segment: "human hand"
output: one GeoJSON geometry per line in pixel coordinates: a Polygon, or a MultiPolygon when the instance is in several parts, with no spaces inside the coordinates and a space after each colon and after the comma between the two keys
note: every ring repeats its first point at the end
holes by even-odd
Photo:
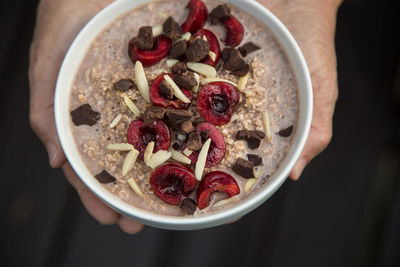
{"type": "Polygon", "coordinates": [[[259,2],[265,6],[275,14],[287,27],[298,43],[304,55],[309,68],[313,85],[314,101],[313,119],[308,139],[301,155],[290,175],[293,180],[297,180],[305,167],[311,160],[326,148],[330,141],[332,136],[332,119],[338,94],[335,45],[334,42],[337,10],[342,0],[259,0],[259,2]]]}
{"type": "Polygon", "coordinates": [[[111,224],[118,223],[122,230],[128,233],[138,233],[143,227],[143,225],[119,214],[107,206],[92,193],[81,181],[67,162],[57,135],[54,117],[54,91],[59,70],[65,55],[70,45],[83,26],[96,14],[114,0],[42,0],[39,5],[37,13],[37,19],[33,41],[31,45],[29,73],[30,89],[30,119],[32,127],[46,147],[49,155],[50,165],[55,168],[62,167],[67,178],[70,183],[77,191],[83,204],[91,215],[98,221],[103,224],[111,224]]]}

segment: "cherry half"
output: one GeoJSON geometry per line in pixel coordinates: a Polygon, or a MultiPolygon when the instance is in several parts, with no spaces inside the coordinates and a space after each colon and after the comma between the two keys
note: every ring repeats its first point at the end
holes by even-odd
{"type": "Polygon", "coordinates": [[[159,167],[151,174],[150,181],[151,186],[155,194],[165,202],[172,205],[179,205],[182,199],[190,194],[194,189],[195,191],[197,185],[197,181],[194,174],[192,170],[180,164],[176,163],[168,163],[159,167]]]}
{"type": "Polygon", "coordinates": [[[138,48],[135,43],[133,38],[129,43],[128,54],[132,62],[140,61],[144,67],[149,67],[159,62],[169,54],[172,45],[172,41],[163,34],[155,39],[155,44],[153,49],[149,50],[142,50],[138,48]]]}
{"type": "MultiPolygon", "coordinates": [[[[219,163],[224,158],[226,150],[226,145],[223,136],[215,126],[206,122],[204,122],[197,125],[196,130],[201,136],[203,132],[207,132],[208,136],[211,140],[211,142],[206,161],[206,168],[209,168],[219,163]]],[[[188,157],[191,161],[192,164],[196,164],[200,151],[193,151],[188,157]]],[[[187,146],[186,141],[182,146],[182,151],[184,151],[187,146]]]]}
{"type": "Polygon", "coordinates": [[[234,47],[238,46],[242,41],[244,36],[244,28],[243,26],[237,18],[233,16],[230,16],[230,18],[223,20],[222,24],[223,23],[227,30],[227,36],[225,40],[225,44],[229,46],[234,47]]]}
{"type": "Polygon", "coordinates": [[[225,192],[229,198],[240,193],[240,189],[236,181],[232,176],[227,173],[220,171],[215,171],[207,174],[200,183],[197,192],[197,201],[199,209],[203,209],[209,206],[211,194],[215,192],[225,192]]]}
{"type": "Polygon", "coordinates": [[[207,121],[213,124],[218,126],[226,124],[229,122],[239,100],[239,95],[238,91],[236,87],[229,83],[223,82],[213,82],[203,86],[201,90],[198,95],[197,102],[197,108],[201,116],[207,121]]]}
{"type": "Polygon", "coordinates": [[[153,151],[154,153],[160,150],[168,150],[170,145],[171,135],[170,131],[167,125],[163,121],[159,120],[150,125],[146,124],[141,120],[134,120],[130,125],[128,129],[127,137],[128,143],[132,144],[140,153],[138,158],[143,159],[145,150],[148,144],[153,141],[155,142],[154,150],[153,151]]]}
{"type": "Polygon", "coordinates": [[[207,39],[207,41],[210,45],[210,51],[215,53],[216,57],[216,60],[214,61],[208,56],[200,62],[214,67],[217,65],[220,59],[221,55],[221,50],[220,45],[218,39],[214,33],[209,30],[205,29],[201,29],[194,34],[194,38],[199,37],[203,37],[204,35],[207,39]]]}
{"type": "Polygon", "coordinates": [[[203,27],[207,19],[208,15],[208,11],[206,5],[200,0],[190,0],[187,6],[189,10],[189,14],[185,22],[183,23],[182,28],[182,33],[184,33],[189,32],[193,34],[194,33],[198,30],[203,27]]]}

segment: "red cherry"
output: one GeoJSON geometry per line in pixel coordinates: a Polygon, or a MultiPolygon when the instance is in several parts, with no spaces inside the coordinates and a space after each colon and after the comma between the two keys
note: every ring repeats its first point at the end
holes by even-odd
{"type": "Polygon", "coordinates": [[[197,181],[194,174],[192,170],[180,164],[176,163],[168,163],[157,168],[152,174],[150,178],[150,183],[155,194],[164,201],[169,204],[174,205],[179,205],[183,197],[188,196],[192,191],[196,189],[197,181]]]}
{"type": "MultiPolygon", "coordinates": [[[[204,131],[208,131],[208,136],[211,140],[211,142],[206,161],[206,167],[209,168],[219,163],[224,158],[226,149],[226,145],[223,136],[215,126],[207,122],[203,122],[196,127],[196,131],[200,134],[204,131]]],[[[188,157],[191,161],[192,164],[196,164],[199,155],[199,151],[193,151],[188,157]]],[[[184,151],[187,146],[185,142],[182,146],[182,151],[184,151]]]]}
{"type": "MultiPolygon", "coordinates": [[[[191,103],[185,103],[175,97],[173,98],[175,99],[170,100],[161,95],[160,92],[161,90],[159,86],[162,81],[164,80],[164,75],[166,74],[162,74],[156,78],[151,85],[150,90],[150,99],[153,104],[159,106],[166,108],[169,107],[176,109],[185,109],[189,108],[190,104],[191,103]]],[[[193,96],[193,94],[192,90],[189,90],[182,87],[180,87],[183,93],[187,96],[189,100],[192,100],[193,96]]],[[[175,76],[173,75],[175,74],[167,74],[171,77],[175,76]]]]}
{"type": "Polygon", "coordinates": [[[155,39],[155,44],[153,50],[141,50],[137,48],[134,42],[133,38],[129,43],[128,53],[131,60],[134,64],[137,60],[142,63],[144,67],[149,67],[159,62],[169,54],[172,43],[170,39],[163,35],[161,35],[155,39]]]}
{"type": "Polygon", "coordinates": [[[170,145],[171,135],[170,131],[167,125],[163,121],[159,120],[150,125],[146,124],[141,120],[134,120],[130,125],[128,129],[127,137],[128,143],[132,144],[140,153],[138,158],[143,159],[145,150],[149,142],[154,141],[155,143],[153,152],[156,152],[160,150],[168,150],[170,145]]]}
{"type": "Polygon", "coordinates": [[[229,46],[234,47],[238,46],[242,41],[244,36],[244,28],[243,26],[237,18],[233,16],[230,16],[230,18],[226,19],[221,23],[223,23],[227,30],[227,36],[225,40],[225,44],[229,46]]]}
{"type": "Polygon", "coordinates": [[[214,33],[209,30],[205,29],[199,29],[201,30],[197,31],[193,38],[195,38],[199,36],[201,37],[206,36],[207,40],[210,45],[210,51],[215,53],[216,55],[216,59],[214,62],[209,56],[199,62],[215,67],[218,63],[220,59],[221,55],[221,50],[220,45],[218,39],[214,33]]]}
{"type": "Polygon", "coordinates": [[[182,26],[182,33],[190,32],[191,34],[195,33],[198,29],[202,28],[206,21],[208,16],[208,11],[206,5],[200,0],[190,0],[190,1],[187,6],[188,9],[189,7],[189,14],[186,20],[182,26]]]}
{"type": "Polygon", "coordinates": [[[229,83],[223,82],[213,82],[203,86],[201,90],[198,95],[197,102],[197,108],[200,114],[204,119],[213,124],[218,126],[226,124],[229,122],[239,100],[239,95],[238,91],[236,87],[229,83]]]}
{"type": "Polygon", "coordinates": [[[207,174],[199,184],[197,191],[197,201],[199,209],[203,209],[209,206],[211,194],[214,192],[221,191],[226,193],[229,198],[240,193],[240,189],[236,181],[232,176],[227,173],[220,171],[215,171],[207,174]]]}

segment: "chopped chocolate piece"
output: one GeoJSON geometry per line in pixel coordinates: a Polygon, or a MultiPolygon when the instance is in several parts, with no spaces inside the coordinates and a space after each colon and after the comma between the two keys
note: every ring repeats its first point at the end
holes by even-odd
{"type": "Polygon", "coordinates": [[[239,175],[246,179],[254,178],[255,176],[253,171],[254,167],[254,166],[253,162],[239,158],[236,162],[232,168],[233,171],[239,175]]]}
{"type": "Polygon", "coordinates": [[[224,62],[228,60],[233,49],[234,51],[234,48],[229,47],[225,47],[222,52],[222,58],[224,62]]]}
{"type": "Polygon", "coordinates": [[[185,88],[186,89],[191,89],[195,86],[197,85],[197,81],[195,78],[194,74],[192,72],[188,72],[181,75],[175,75],[173,76],[173,80],[177,85],[185,88]]]}
{"type": "Polygon", "coordinates": [[[122,79],[115,83],[114,82],[114,87],[117,91],[118,90],[125,92],[132,89],[136,89],[137,87],[135,83],[130,79],[122,79]]]}
{"type": "Polygon", "coordinates": [[[203,143],[209,138],[210,130],[204,130],[200,132],[200,133],[202,140],[203,143]]]}
{"type": "Polygon", "coordinates": [[[244,46],[239,47],[239,51],[240,51],[243,57],[245,57],[249,54],[260,49],[260,47],[252,42],[249,42],[243,45],[244,46]]]}
{"type": "Polygon", "coordinates": [[[170,51],[169,56],[171,58],[173,58],[177,59],[185,55],[185,53],[187,50],[187,42],[186,40],[182,40],[178,42],[173,44],[170,51]]]}
{"type": "Polygon", "coordinates": [[[190,45],[186,51],[186,56],[188,60],[194,62],[198,62],[208,56],[210,48],[210,44],[206,41],[201,38],[196,38],[190,45]]]}
{"type": "Polygon", "coordinates": [[[237,141],[238,140],[246,140],[247,142],[248,147],[251,149],[255,149],[259,147],[261,140],[261,139],[265,138],[265,136],[264,132],[260,131],[255,131],[243,130],[239,130],[236,136],[237,141]]]}
{"type": "Polygon", "coordinates": [[[231,11],[229,6],[225,4],[222,4],[213,9],[209,15],[210,20],[212,24],[217,24],[222,21],[230,17],[231,15],[231,11]]]}
{"type": "Polygon", "coordinates": [[[197,132],[191,132],[188,138],[187,147],[192,151],[196,151],[201,149],[203,144],[202,145],[202,140],[200,134],[197,132]]]}
{"type": "Polygon", "coordinates": [[[292,133],[293,129],[293,125],[285,129],[282,129],[280,132],[279,130],[279,135],[283,137],[289,137],[292,133]]]}
{"type": "Polygon", "coordinates": [[[166,114],[170,123],[175,127],[177,128],[181,124],[186,121],[191,120],[193,115],[192,114],[191,112],[185,110],[167,109],[166,114]]]}
{"type": "Polygon", "coordinates": [[[257,131],[254,131],[257,136],[261,139],[265,138],[265,136],[266,136],[264,132],[256,130],[257,131]]]}
{"type": "Polygon", "coordinates": [[[206,121],[203,117],[199,117],[195,118],[193,122],[195,126],[196,125],[197,125],[203,122],[207,122],[206,121]]]}
{"type": "Polygon", "coordinates": [[[186,135],[194,131],[195,129],[191,120],[187,120],[180,124],[178,129],[177,129],[179,133],[186,135]]]}
{"type": "Polygon", "coordinates": [[[186,198],[181,202],[180,207],[186,214],[190,215],[194,214],[197,208],[197,205],[195,201],[189,198],[186,198]]]}
{"type": "Polygon", "coordinates": [[[97,123],[97,121],[101,118],[100,113],[99,113],[93,110],[89,104],[84,104],[79,107],[71,112],[72,119],[73,123],[77,126],[84,125],[92,126],[97,123]]]}
{"type": "Polygon", "coordinates": [[[165,80],[162,80],[162,81],[159,86],[160,88],[160,95],[164,97],[169,100],[172,100],[174,96],[173,91],[173,89],[167,84],[165,80]]]}
{"type": "Polygon", "coordinates": [[[236,71],[231,71],[232,74],[239,76],[244,76],[249,72],[250,68],[249,64],[246,64],[244,68],[236,71]]]}
{"type": "Polygon", "coordinates": [[[261,157],[257,155],[253,154],[247,154],[248,160],[252,162],[253,162],[254,166],[259,166],[263,164],[263,161],[261,157]]]}
{"type": "Polygon", "coordinates": [[[258,138],[258,137],[253,135],[251,136],[246,140],[247,142],[248,147],[253,150],[258,148],[259,147],[261,142],[260,138],[258,138]]]}
{"type": "Polygon", "coordinates": [[[156,121],[156,120],[160,120],[163,119],[166,111],[164,108],[156,106],[149,106],[145,111],[143,117],[144,122],[148,124],[150,124],[156,121]]]}
{"type": "Polygon", "coordinates": [[[135,44],[139,49],[144,50],[149,50],[153,49],[154,44],[154,40],[152,31],[152,27],[148,26],[144,26],[139,29],[139,33],[137,37],[135,39],[135,44]]]}
{"type": "Polygon", "coordinates": [[[227,50],[225,53],[225,58],[227,58],[224,62],[224,68],[232,72],[241,73],[246,72],[242,75],[244,75],[248,72],[249,68],[248,63],[247,65],[241,54],[238,49],[233,49],[231,50],[227,50]]]}
{"type": "Polygon", "coordinates": [[[107,171],[103,170],[103,171],[96,175],[95,177],[100,183],[105,184],[111,183],[116,181],[116,178],[108,173],[107,171]]]}
{"type": "Polygon", "coordinates": [[[180,149],[180,144],[176,142],[175,142],[172,147],[174,147],[172,148],[176,151],[179,151],[180,149]]]}
{"type": "Polygon", "coordinates": [[[186,63],[182,62],[178,62],[172,66],[172,73],[179,75],[182,75],[184,73],[188,70],[186,63]]]}
{"type": "Polygon", "coordinates": [[[180,38],[182,34],[181,29],[181,28],[177,22],[171,17],[168,17],[166,21],[163,24],[163,31],[165,35],[174,41],[180,38]]]}

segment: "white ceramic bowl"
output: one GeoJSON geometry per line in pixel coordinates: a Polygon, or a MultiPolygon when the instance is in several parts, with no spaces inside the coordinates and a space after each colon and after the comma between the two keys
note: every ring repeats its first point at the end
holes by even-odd
{"type": "Polygon", "coordinates": [[[55,115],[58,134],[65,153],[71,165],[81,179],[98,197],[115,210],[124,215],[150,226],[175,230],[191,230],[211,227],[227,223],[248,213],[260,205],[272,195],[282,184],[286,179],[297,160],[305,144],[311,123],[313,100],[311,81],[305,60],[296,42],[285,26],[267,9],[255,1],[249,0],[232,0],[226,1],[248,12],[265,24],[273,34],[285,52],[291,64],[298,82],[300,109],[297,131],[291,147],[286,157],[278,169],[261,189],[253,193],[239,204],[231,208],[205,216],[197,217],[180,217],[159,215],[133,206],[119,199],[104,188],[93,176],[86,167],[81,159],[77,148],[75,144],[70,126],[70,113],[69,109],[70,91],[74,76],[90,44],[102,30],[115,18],[129,10],[148,1],[149,0],[119,0],[110,5],[94,17],[82,30],[72,44],[64,60],[58,77],[55,98],[55,115]]]}

